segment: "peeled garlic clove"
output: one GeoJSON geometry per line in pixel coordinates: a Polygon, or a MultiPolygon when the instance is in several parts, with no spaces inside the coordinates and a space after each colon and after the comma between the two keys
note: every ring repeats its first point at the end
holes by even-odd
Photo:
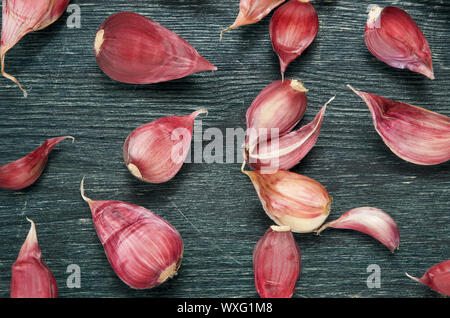
{"type": "Polygon", "coordinates": [[[232,30],[244,25],[253,24],[258,22],[267,15],[275,8],[286,0],[240,0],[240,10],[238,15],[234,23],[226,29],[222,30],[220,36],[220,41],[222,38],[224,33],[228,31],[232,30]]]}
{"type": "Polygon", "coordinates": [[[305,49],[313,42],[318,32],[319,26],[318,16],[312,4],[307,0],[291,0],[276,10],[270,22],[270,36],[273,48],[279,58],[282,77],[284,77],[285,70],[290,63],[302,54],[305,49]]]}
{"type": "Polygon", "coordinates": [[[405,273],[408,277],[418,282],[428,286],[431,289],[443,295],[450,296],[450,260],[448,260],[437,264],[428,269],[424,275],[420,279],[415,277],[410,276],[409,274],[405,273]]]}
{"type": "Polygon", "coordinates": [[[202,109],[196,111],[189,115],[185,116],[171,116],[160,118],[154,121],[141,126],[132,131],[126,139],[123,148],[123,154],[125,163],[130,172],[137,178],[143,181],[151,183],[160,183],[165,182],[173,178],[181,168],[188,153],[192,137],[193,125],[195,118],[200,114],[207,113],[207,110],[202,109]]]}
{"type": "Polygon", "coordinates": [[[74,138],[70,136],[65,136],[63,137],[59,137],[48,139],[38,148],[26,156],[8,164],[4,165],[0,165],[0,187],[9,190],[18,190],[23,189],[31,185],[39,178],[43,171],[47,162],[49,154],[56,145],[63,140],[70,138],[74,141],[74,138]]]}
{"type": "Polygon", "coordinates": [[[48,26],[57,20],[64,12],[70,0],[42,0],[38,1],[22,0],[3,0],[2,17],[1,48],[0,47],[1,67],[2,75],[15,83],[22,91],[26,98],[27,92],[22,87],[16,78],[4,71],[5,65],[5,55],[22,37],[31,32],[40,30],[48,26]]]}
{"type": "Polygon", "coordinates": [[[300,80],[287,80],[283,81],[279,80],[270,84],[263,89],[254,100],[248,109],[246,115],[247,133],[246,148],[249,149],[260,139],[266,138],[271,136],[273,132],[272,130],[276,130],[277,136],[282,136],[290,132],[298,123],[303,117],[307,107],[307,97],[305,93],[308,91],[300,80]]]}
{"type": "Polygon", "coordinates": [[[251,179],[259,198],[266,213],[276,224],[283,226],[289,226],[293,232],[304,233],[312,232],[318,228],[325,220],[328,217],[332,200],[327,191],[320,183],[308,177],[292,172],[281,170],[275,171],[270,174],[264,171],[249,171],[241,170],[251,179]]]}
{"type": "Polygon", "coordinates": [[[52,273],[44,263],[42,262],[40,249],[38,245],[36,230],[34,222],[31,219],[27,219],[31,224],[30,230],[24,243],[21,248],[19,255],[11,270],[12,271],[10,291],[10,298],[57,298],[58,296],[57,283],[52,273]]]}
{"type": "Polygon", "coordinates": [[[253,256],[253,262],[256,290],[261,298],[291,298],[294,292],[297,280],[300,272],[301,262],[301,253],[288,226],[271,226],[255,246],[253,256]]]}
{"type": "Polygon", "coordinates": [[[391,100],[375,95],[358,91],[347,85],[351,89],[364,100],[371,112],[375,129],[389,148],[399,157],[409,162],[421,165],[436,165],[450,160],[450,118],[446,116],[415,106],[391,100]]]}
{"type": "Polygon", "coordinates": [[[259,143],[252,151],[247,153],[248,162],[251,167],[256,170],[272,169],[289,170],[301,161],[309,152],[314,146],[318,138],[326,109],[327,105],[336,97],[333,97],[326,103],[315,117],[313,121],[297,130],[292,132],[277,139],[266,140],[259,143]]]}
{"type": "Polygon", "coordinates": [[[324,230],[329,227],[340,229],[346,229],[355,230],[371,236],[379,241],[384,245],[390,249],[392,253],[399,247],[399,231],[396,222],[385,212],[379,209],[371,207],[359,207],[351,210],[345,213],[338,219],[324,224],[317,232],[318,235],[324,230]]]}
{"type": "Polygon", "coordinates": [[[366,25],[364,37],[366,45],[370,52],[380,60],[393,67],[402,69],[406,68],[414,72],[420,73],[428,77],[433,80],[434,76],[431,52],[427,41],[421,30],[410,16],[403,10],[399,8],[391,6],[382,9],[375,5],[371,7],[366,25]]]}
{"type": "Polygon", "coordinates": [[[102,71],[111,78],[121,82],[133,84],[148,84],[167,81],[184,77],[200,71],[217,70],[217,68],[200,55],[191,45],[178,35],[159,24],[139,14],[131,12],[119,12],[106,19],[100,27],[96,35],[94,47],[97,62],[102,71]]]}
{"type": "Polygon", "coordinates": [[[136,289],[149,289],[157,286],[176,275],[181,263],[183,251],[183,244],[181,236],[173,226],[163,219],[145,208],[124,202],[110,200],[104,201],[94,201],[84,196],[84,178],[80,188],[82,198],[89,204],[95,228],[112,268],[120,279],[129,286],[136,289]]]}

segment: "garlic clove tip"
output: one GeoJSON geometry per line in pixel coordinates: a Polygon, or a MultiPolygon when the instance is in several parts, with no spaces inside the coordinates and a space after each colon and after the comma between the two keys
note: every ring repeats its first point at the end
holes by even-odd
{"type": "Polygon", "coordinates": [[[219,40],[222,41],[223,39],[223,35],[226,31],[227,32],[231,30],[231,27],[230,27],[223,29],[220,33],[220,35],[219,40]]]}
{"type": "MultiPolygon", "coordinates": [[[[24,98],[27,98],[28,94],[26,90],[24,89],[16,78],[16,77],[13,76],[7,73],[3,70],[4,66],[2,62],[2,76],[10,80],[16,84],[23,93],[24,98]]],[[[2,57],[2,61],[3,63],[3,59],[2,57]]]]}
{"type": "Polygon", "coordinates": [[[80,186],[80,192],[82,197],[84,201],[88,203],[92,202],[92,200],[86,196],[85,197],[84,183],[85,177],[83,176],[80,186]]]}
{"type": "Polygon", "coordinates": [[[421,283],[420,279],[417,278],[408,274],[409,273],[405,272],[405,275],[409,278],[420,283],[421,283]]]}
{"type": "Polygon", "coordinates": [[[205,71],[217,71],[218,69],[217,67],[204,58],[200,56],[199,56],[196,67],[196,72],[205,71]]]}
{"type": "Polygon", "coordinates": [[[209,114],[207,109],[200,109],[196,111],[191,114],[191,116],[195,118],[199,115],[201,114],[205,114],[205,116],[209,116],[207,115],[209,114]]]}

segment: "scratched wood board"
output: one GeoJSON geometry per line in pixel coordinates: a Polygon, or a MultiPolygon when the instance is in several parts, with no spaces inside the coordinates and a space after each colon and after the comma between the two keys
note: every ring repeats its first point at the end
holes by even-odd
{"type": "MultiPolygon", "coordinates": [[[[18,78],[30,94],[25,100],[13,83],[5,79],[0,79],[0,163],[4,164],[24,156],[50,137],[72,134],[76,142],[64,141],[55,148],[41,177],[33,186],[21,191],[0,191],[0,297],[9,297],[10,269],[29,230],[28,217],[35,221],[44,261],[55,275],[61,297],[257,297],[253,280],[252,256],[254,245],[272,223],[265,214],[248,177],[240,172],[240,145],[235,144],[235,162],[185,164],[176,177],[167,183],[156,185],[141,183],[128,172],[122,160],[122,144],[129,132],[140,125],[162,116],[188,114],[198,108],[208,108],[209,115],[201,117],[202,131],[217,127],[224,135],[227,129],[245,128],[245,112],[260,90],[271,82],[280,78],[278,60],[272,50],[268,31],[271,14],[259,23],[224,34],[223,42],[219,41],[219,31],[233,22],[238,11],[238,1],[178,0],[132,1],[100,1],[70,1],[81,8],[81,28],[67,28],[68,13],[50,27],[25,37],[6,56],[6,71],[18,78]],[[79,185],[84,175],[87,195],[93,199],[115,199],[137,204],[150,209],[173,224],[181,233],[185,246],[183,263],[177,276],[156,289],[141,291],[131,289],[119,280],[110,267],[94,229],[88,205],[80,198],[79,185]],[[160,84],[138,86],[118,83],[105,76],[96,64],[93,47],[96,30],[106,17],[120,11],[134,11],[153,19],[182,36],[219,69],[160,84]],[[81,288],[69,288],[66,283],[70,263],[81,268],[81,288]]],[[[419,277],[434,264],[450,258],[450,240],[449,163],[429,167],[410,164],[396,157],[384,144],[373,128],[370,113],[363,101],[344,86],[350,84],[359,89],[449,115],[450,63],[450,4],[446,1],[376,1],[379,6],[398,5],[413,17],[426,35],[432,51],[436,80],[432,81],[418,74],[389,67],[372,56],[365,47],[363,36],[367,7],[374,1],[313,1],[320,19],[320,30],[314,43],[287,69],[286,77],[302,79],[308,89],[309,106],[301,125],[309,122],[328,99],[336,94],[336,99],[328,108],[320,136],[315,147],[293,171],[312,177],[324,185],[334,199],[329,219],[334,219],[350,209],[361,206],[374,206],[387,211],[400,224],[400,250],[393,255],[376,240],[358,232],[328,229],[319,237],[312,234],[295,234],[302,254],[302,269],[294,297],[440,297],[435,293],[405,277],[405,272],[419,277]],[[381,268],[381,288],[367,288],[368,267],[373,263],[381,268]]],[[[210,141],[198,139],[197,144],[206,148],[210,141]]]]}

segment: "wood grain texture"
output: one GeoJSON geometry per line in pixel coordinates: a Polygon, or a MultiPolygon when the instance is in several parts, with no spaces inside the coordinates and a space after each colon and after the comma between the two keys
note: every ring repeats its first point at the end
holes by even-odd
{"type": "MultiPolygon", "coordinates": [[[[219,43],[219,31],[233,22],[238,11],[238,1],[218,1],[206,0],[104,1],[74,0],[81,8],[81,29],[70,29],[66,27],[67,14],[47,29],[28,35],[6,55],[6,71],[17,77],[30,94],[26,100],[12,82],[0,78],[0,163],[7,163],[25,155],[48,138],[68,134],[76,138],[76,143],[62,142],[56,147],[41,178],[31,187],[22,191],[0,191],[0,297],[9,297],[10,270],[29,229],[28,217],[35,221],[44,260],[53,272],[58,282],[60,297],[257,297],[253,281],[252,254],[254,246],[271,223],[264,213],[249,179],[240,172],[240,163],[186,164],[174,179],[162,185],[143,184],[132,177],[122,161],[122,143],[131,130],[144,123],[166,115],[183,115],[199,108],[207,108],[210,114],[202,120],[203,128],[245,128],[245,111],[262,88],[280,77],[278,61],[271,47],[268,31],[270,16],[258,23],[226,33],[219,43]],[[93,199],[116,199],[144,206],[165,218],[179,230],[185,243],[184,261],[177,277],[154,290],[138,291],[130,289],[118,279],[111,269],[94,230],[88,206],[79,195],[79,183],[86,175],[86,194],[93,199]],[[139,86],[117,83],[105,76],[96,65],[93,49],[93,42],[97,28],[110,14],[120,11],[134,11],[152,18],[185,38],[205,57],[220,69],[216,72],[204,72],[182,79],[160,84],[139,86]],[[66,285],[68,264],[78,264],[81,268],[81,289],[69,289],[66,285]]],[[[311,234],[295,235],[302,253],[302,271],[294,297],[440,297],[435,293],[405,277],[404,271],[419,277],[433,264],[449,259],[450,253],[450,163],[429,167],[416,166],[403,161],[390,152],[373,129],[369,111],[361,99],[352,93],[345,85],[449,115],[450,63],[450,4],[443,0],[415,1],[376,1],[379,6],[398,5],[408,11],[422,29],[432,49],[436,81],[431,81],[418,74],[389,67],[372,56],[365,47],[363,36],[367,7],[372,1],[313,1],[321,21],[318,37],[302,56],[287,68],[286,78],[300,77],[308,89],[309,105],[303,124],[311,120],[322,105],[333,95],[338,95],[328,109],[317,145],[294,171],[314,178],[324,184],[334,199],[330,220],[357,206],[374,206],[389,212],[400,226],[400,250],[393,255],[378,242],[362,234],[350,231],[328,230],[318,237],[311,234]],[[378,264],[381,268],[381,289],[368,289],[366,284],[368,264],[378,264]]]]}

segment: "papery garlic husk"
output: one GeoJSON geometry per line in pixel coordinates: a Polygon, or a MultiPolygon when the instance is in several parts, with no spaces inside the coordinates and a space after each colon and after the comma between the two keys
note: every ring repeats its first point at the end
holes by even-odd
{"type": "Polygon", "coordinates": [[[31,224],[29,232],[25,241],[21,248],[19,255],[11,270],[12,272],[10,288],[10,298],[57,298],[58,294],[57,283],[52,273],[44,263],[41,258],[41,252],[38,244],[36,230],[34,222],[29,219],[27,219],[31,224]]]}
{"type": "Polygon", "coordinates": [[[41,0],[37,1],[31,0],[2,0],[2,22],[1,45],[0,51],[1,63],[1,69],[2,75],[17,84],[26,98],[27,94],[15,77],[5,72],[5,55],[22,37],[31,32],[40,30],[45,28],[57,20],[64,12],[70,0],[41,0]]]}
{"type": "Polygon", "coordinates": [[[251,152],[247,150],[246,155],[247,163],[255,170],[273,169],[280,170],[289,170],[300,162],[309,152],[314,146],[318,138],[326,109],[327,105],[335,98],[333,97],[325,104],[315,117],[313,121],[297,130],[289,133],[276,139],[264,140],[260,142],[253,148],[251,152]]]}
{"type": "Polygon", "coordinates": [[[319,234],[328,227],[339,229],[347,229],[359,231],[375,238],[388,248],[393,253],[399,246],[399,231],[398,226],[392,217],[382,210],[371,207],[359,207],[351,210],[345,213],[338,219],[325,224],[316,232],[319,234]]]}
{"type": "Polygon", "coordinates": [[[275,8],[286,0],[240,0],[240,10],[238,15],[234,23],[226,29],[222,30],[220,36],[220,41],[222,38],[224,33],[231,30],[235,29],[241,26],[257,23],[267,15],[275,8]]]}
{"type": "Polygon", "coordinates": [[[258,139],[269,138],[275,133],[277,137],[282,136],[290,132],[298,123],[303,117],[307,107],[307,99],[306,92],[308,91],[300,80],[280,80],[273,82],[264,88],[253,101],[246,113],[247,136],[245,145],[247,150],[252,148],[258,141],[258,139]]]}
{"type": "Polygon", "coordinates": [[[0,187],[9,190],[21,190],[33,184],[41,175],[46,165],[50,153],[57,144],[63,140],[70,138],[74,141],[74,138],[70,136],[64,136],[62,137],[57,137],[46,140],[42,145],[29,154],[22,158],[8,164],[0,165],[0,187]]]}
{"type": "Polygon", "coordinates": [[[148,289],[158,286],[176,274],[181,264],[183,252],[183,244],[181,236],[172,225],[151,211],[139,206],[124,202],[111,200],[93,201],[84,195],[84,178],[80,190],[83,199],[89,204],[92,214],[93,222],[99,238],[104,248],[107,257],[114,271],[121,280],[129,286],[136,289],[148,289]]]}
{"type": "Polygon", "coordinates": [[[125,163],[130,172],[137,178],[143,181],[151,183],[160,183],[168,181],[174,177],[181,168],[188,153],[192,137],[193,125],[195,118],[200,114],[207,113],[207,110],[203,109],[196,111],[189,115],[185,116],[172,116],[164,117],[143,125],[132,131],[126,139],[123,146],[123,154],[125,163]]]}
{"type": "Polygon", "coordinates": [[[133,84],[149,84],[167,81],[184,77],[200,71],[217,70],[217,68],[200,55],[190,44],[178,35],[164,27],[158,23],[139,14],[131,12],[119,12],[107,18],[100,27],[96,35],[94,47],[97,62],[102,71],[111,78],[121,82],[133,84]]]}
{"type": "Polygon", "coordinates": [[[404,10],[392,6],[381,8],[375,5],[371,7],[366,25],[364,37],[366,45],[370,52],[376,57],[387,64],[393,67],[402,69],[406,68],[414,72],[420,73],[428,77],[433,80],[434,76],[431,52],[427,41],[421,30],[410,16],[404,10]]]}
{"type": "Polygon", "coordinates": [[[248,171],[242,170],[242,172],[249,176],[254,186],[260,200],[263,208],[268,216],[277,224],[281,226],[289,226],[293,232],[302,233],[314,232],[328,217],[332,201],[332,199],[323,185],[311,178],[295,173],[283,170],[273,171],[269,174],[268,171],[248,171]]]}
{"type": "Polygon", "coordinates": [[[374,127],[385,143],[397,156],[411,163],[422,165],[436,165],[450,160],[450,118],[444,115],[437,113],[415,106],[367,93],[358,91],[347,85],[351,89],[359,96],[361,97],[371,111],[374,127]]]}
{"type": "Polygon", "coordinates": [[[418,282],[428,286],[431,289],[443,295],[450,296],[450,260],[448,260],[437,264],[428,269],[424,275],[420,279],[409,275],[408,273],[405,273],[408,277],[418,282]]]}
{"type": "Polygon", "coordinates": [[[287,67],[291,62],[301,55],[306,48],[313,42],[318,32],[319,26],[318,16],[312,4],[307,0],[291,0],[277,9],[272,17],[270,24],[270,36],[273,48],[279,58],[281,75],[284,79],[284,74],[287,67]]]}
{"type": "Polygon", "coordinates": [[[253,263],[255,279],[255,286],[258,293],[261,298],[291,298],[294,292],[301,266],[301,253],[288,226],[271,226],[257,243],[254,249],[253,256],[253,263]]]}

